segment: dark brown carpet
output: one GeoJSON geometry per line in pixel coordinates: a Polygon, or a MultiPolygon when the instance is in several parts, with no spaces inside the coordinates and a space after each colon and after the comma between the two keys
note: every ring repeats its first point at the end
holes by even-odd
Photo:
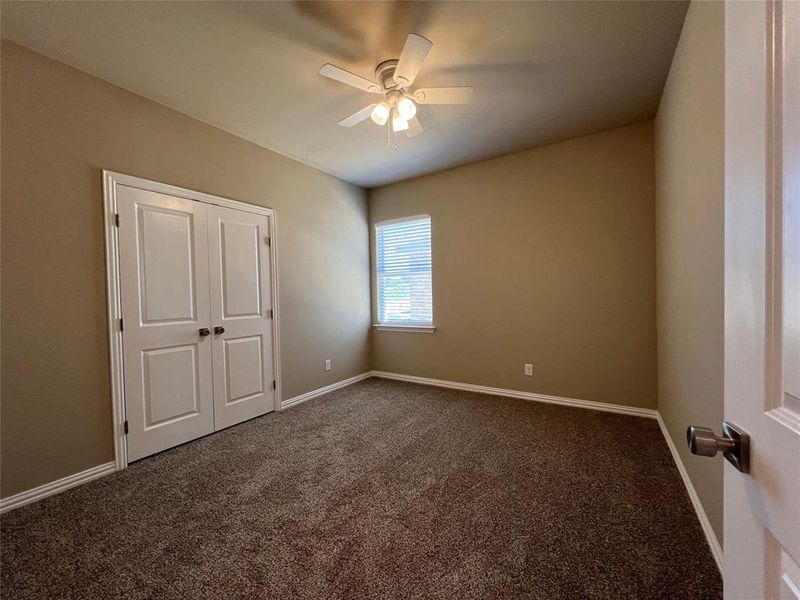
{"type": "Polygon", "coordinates": [[[721,598],[721,579],[656,421],[382,380],[371,379],[280,413],[260,418],[132,465],[126,470],[2,516],[2,598],[287,598],[574,599],[592,598],[681,599],[721,598]]]}

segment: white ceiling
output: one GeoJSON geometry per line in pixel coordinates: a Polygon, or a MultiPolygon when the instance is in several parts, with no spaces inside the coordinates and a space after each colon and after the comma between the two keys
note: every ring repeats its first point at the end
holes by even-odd
{"type": "Polygon", "coordinates": [[[2,36],[12,41],[225,130],[366,188],[651,118],[655,113],[688,5],[683,2],[59,2],[2,2],[2,36]],[[421,106],[418,115],[426,133],[410,140],[401,135],[397,149],[386,146],[386,131],[368,120],[352,129],[339,128],[337,121],[373,101],[374,96],[319,76],[319,67],[328,61],[371,79],[377,62],[398,56],[408,32],[417,32],[435,43],[416,83],[418,87],[473,85],[473,103],[467,106],[421,106]]]}

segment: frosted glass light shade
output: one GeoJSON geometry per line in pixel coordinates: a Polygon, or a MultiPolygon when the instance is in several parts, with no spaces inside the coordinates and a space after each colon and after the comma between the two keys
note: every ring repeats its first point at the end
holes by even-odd
{"type": "Polygon", "coordinates": [[[371,118],[376,124],[381,125],[385,125],[388,119],[390,112],[390,108],[388,104],[384,102],[382,102],[375,105],[371,113],[371,118]]]}
{"type": "Polygon", "coordinates": [[[408,121],[404,118],[396,110],[392,118],[392,128],[394,132],[404,131],[408,129],[408,121]]]}
{"type": "Polygon", "coordinates": [[[416,105],[411,98],[407,96],[403,96],[397,103],[397,110],[400,115],[406,120],[412,119],[416,114],[417,110],[416,105]]]}

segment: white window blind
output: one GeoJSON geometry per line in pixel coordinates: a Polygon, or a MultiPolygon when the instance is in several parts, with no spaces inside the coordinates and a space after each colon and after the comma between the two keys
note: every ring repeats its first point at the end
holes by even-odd
{"type": "Polygon", "coordinates": [[[432,325],[431,217],[425,215],[376,225],[376,263],[378,318],[379,324],[416,325],[432,325]]]}

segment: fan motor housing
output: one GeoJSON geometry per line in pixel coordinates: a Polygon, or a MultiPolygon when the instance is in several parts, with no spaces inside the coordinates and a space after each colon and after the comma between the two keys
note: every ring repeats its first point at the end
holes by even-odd
{"type": "Polygon", "coordinates": [[[400,89],[400,87],[394,80],[393,76],[399,61],[396,59],[392,59],[381,62],[377,67],[375,71],[376,81],[381,84],[381,85],[386,92],[394,89],[400,89]]]}

